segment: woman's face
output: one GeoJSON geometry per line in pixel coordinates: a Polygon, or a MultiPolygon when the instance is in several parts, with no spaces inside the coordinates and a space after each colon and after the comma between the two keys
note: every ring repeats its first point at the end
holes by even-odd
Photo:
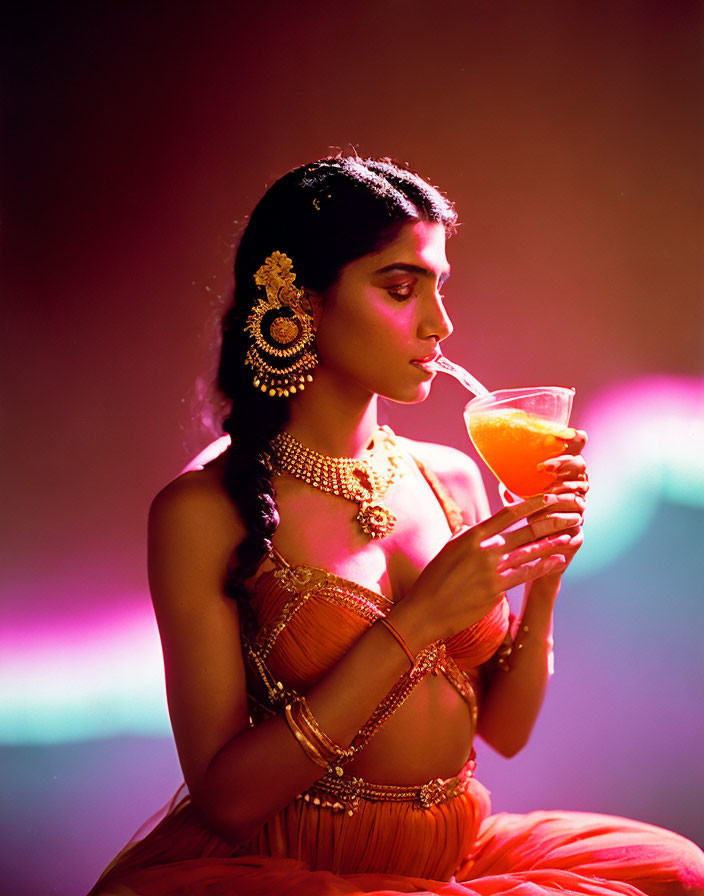
{"type": "Polygon", "coordinates": [[[418,221],[403,224],[395,240],[378,251],[351,262],[343,268],[336,283],[314,301],[317,323],[316,336],[321,372],[338,379],[345,390],[359,390],[361,397],[376,393],[399,402],[420,402],[428,395],[434,374],[413,363],[436,353],[439,343],[452,332],[452,324],[444,308],[440,289],[450,272],[445,252],[446,236],[443,224],[418,221]]]}

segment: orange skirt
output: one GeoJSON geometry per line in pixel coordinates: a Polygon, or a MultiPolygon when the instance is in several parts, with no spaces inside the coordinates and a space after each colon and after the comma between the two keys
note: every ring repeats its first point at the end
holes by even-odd
{"type": "Polygon", "coordinates": [[[187,796],[166,808],[164,817],[149,834],[128,845],[102,876],[89,896],[225,896],[339,896],[362,893],[377,896],[441,894],[445,896],[542,896],[561,894],[678,896],[685,893],[704,896],[704,853],[690,841],[664,829],[621,818],[578,812],[536,812],[525,815],[491,814],[488,791],[472,778],[465,792],[442,803],[422,810],[411,803],[362,800],[353,816],[296,800],[268,822],[246,846],[234,846],[210,831],[187,796]]]}

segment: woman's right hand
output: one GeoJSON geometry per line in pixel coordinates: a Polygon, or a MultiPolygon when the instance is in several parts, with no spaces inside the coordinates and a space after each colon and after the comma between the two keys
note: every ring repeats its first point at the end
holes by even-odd
{"type": "Polygon", "coordinates": [[[416,610],[421,620],[421,630],[427,643],[453,635],[481,619],[498,603],[505,591],[556,570],[565,565],[565,557],[559,550],[570,542],[570,535],[561,533],[579,523],[585,503],[580,496],[548,494],[532,497],[504,508],[481,522],[455,534],[423,570],[404,601],[406,611],[416,610]],[[550,513],[531,522],[531,515],[545,512],[548,507],[550,513]],[[526,520],[525,524],[510,531],[506,531],[522,519],[526,520]]]}

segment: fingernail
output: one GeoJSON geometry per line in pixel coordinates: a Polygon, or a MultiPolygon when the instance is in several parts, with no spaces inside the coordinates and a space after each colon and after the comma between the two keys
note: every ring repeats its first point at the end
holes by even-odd
{"type": "Polygon", "coordinates": [[[542,471],[548,471],[550,472],[558,470],[562,463],[561,461],[554,459],[550,459],[540,463],[536,465],[537,470],[542,471]]]}

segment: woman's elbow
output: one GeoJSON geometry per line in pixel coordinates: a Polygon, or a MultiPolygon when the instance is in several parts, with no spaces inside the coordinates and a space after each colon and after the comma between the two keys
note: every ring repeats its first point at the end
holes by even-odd
{"type": "Polygon", "coordinates": [[[522,740],[509,740],[503,741],[497,744],[491,744],[503,758],[511,758],[518,754],[527,744],[527,739],[522,740]]]}
{"type": "Polygon", "coordinates": [[[529,735],[523,736],[518,732],[509,730],[493,731],[482,731],[480,728],[479,733],[483,740],[504,758],[511,758],[518,754],[528,743],[529,739],[529,735]]]}
{"type": "Polygon", "coordinates": [[[208,828],[214,832],[224,840],[235,845],[243,845],[250,841],[263,822],[256,806],[249,805],[247,799],[224,799],[222,795],[207,793],[202,789],[191,793],[191,798],[194,808],[198,811],[208,828]]]}

